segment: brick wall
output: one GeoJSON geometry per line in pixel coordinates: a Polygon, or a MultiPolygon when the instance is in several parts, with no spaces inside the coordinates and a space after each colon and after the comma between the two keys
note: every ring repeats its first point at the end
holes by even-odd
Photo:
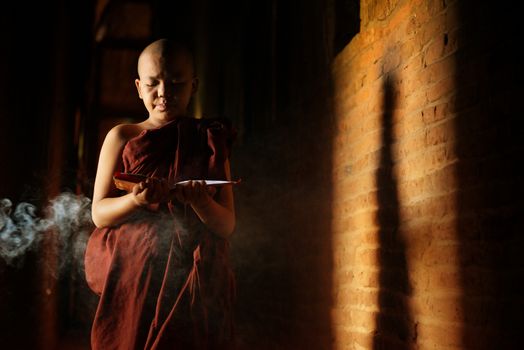
{"type": "Polygon", "coordinates": [[[523,225],[517,214],[522,211],[522,178],[515,168],[522,150],[518,132],[522,130],[516,101],[523,91],[517,84],[523,75],[512,47],[521,37],[511,10],[489,7],[474,1],[380,1],[362,0],[361,5],[361,31],[336,58],[333,65],[335,113],[336,123],[333,142],[332,200],[333,290],[332,325],[336,349],[478,349],[513,348],[516,344],[516,324],[522,320],[521,290],[510,282],[523,279],[523,264],[517,253],[524,246],[520,235],[523,225]]]}

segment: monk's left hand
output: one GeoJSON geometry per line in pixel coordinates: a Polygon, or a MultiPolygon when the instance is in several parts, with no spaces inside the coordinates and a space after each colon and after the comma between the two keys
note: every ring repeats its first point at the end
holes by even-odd
{"type": "Polygon", "coordinates": [[[185,204],[189,204],[193,206],[198,207],[206,206],[212,200],[212,196],[216,193],[216,188],[208,186],[206,186],[205,181],[190,181],[182,185],[178,185],[175,189],[174,194],[178,201],[185,204]]]}

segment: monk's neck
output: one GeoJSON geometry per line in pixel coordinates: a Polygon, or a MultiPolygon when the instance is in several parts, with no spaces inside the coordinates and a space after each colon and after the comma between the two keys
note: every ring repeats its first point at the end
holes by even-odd
{"type": "Polygon", "coordinates": [[[142,123],[142,126],[146,129],[150,129],[159,128],[176,120],[182,118],[186,117],[186,115],[182,115],[178,116],[169,118],[157,118],[159,117],[154,118],[150,116],[149,118],[142,123]]]}

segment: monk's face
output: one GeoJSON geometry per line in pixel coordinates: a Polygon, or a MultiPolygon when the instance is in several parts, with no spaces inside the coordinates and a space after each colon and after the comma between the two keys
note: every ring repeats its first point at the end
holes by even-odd
{"type": "Polygon", "coordinates": [[[187,55],[182,53],[166,55],[166,56],[156,53],[147,53],[139,62],[138,71],[140,78],[135,81],[139,96],[143,101],[145,106],[148,111],[151,118],[167,121],[177,117],[185,115],[192,95],[196,92],[197,80],[193,74],[193,69],[191,60],[187,55]]]}

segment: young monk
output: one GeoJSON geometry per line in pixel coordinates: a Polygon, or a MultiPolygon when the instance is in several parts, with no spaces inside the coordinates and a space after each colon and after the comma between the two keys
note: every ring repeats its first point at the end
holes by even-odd
{"type": "Polygon", "coordinates": [[[200,181],[189,181],[183,185],[172,186],[177,181],[199,179],[231,179],[229,157],[233,134],[227,119],[195,119],[187,115],[188,105],[199,84],[194,72],[192,53],[184,47],[162,38],[143,49],[138,61],[138,78],[135,82],[138,92],[149,114],[148,118],[140,123],[118,125],[108,132],[101,150],[94,188],[92,215],[96,228],[89,238],[85,259],[86,278],[90,288],[101,296],[92,327],[91,340],[93,350],[130,349],[228,349],[232,346],[232,321],[231,299],[233,291],[233,279],[227,256],[228,238],[236,226],[232,187],[227,185],[213,190],[200,181]],[[122,193],[115,187],[113,176],[117,171],[148,176],[146,180],[136,184],[129,193],[122,193]]]}

